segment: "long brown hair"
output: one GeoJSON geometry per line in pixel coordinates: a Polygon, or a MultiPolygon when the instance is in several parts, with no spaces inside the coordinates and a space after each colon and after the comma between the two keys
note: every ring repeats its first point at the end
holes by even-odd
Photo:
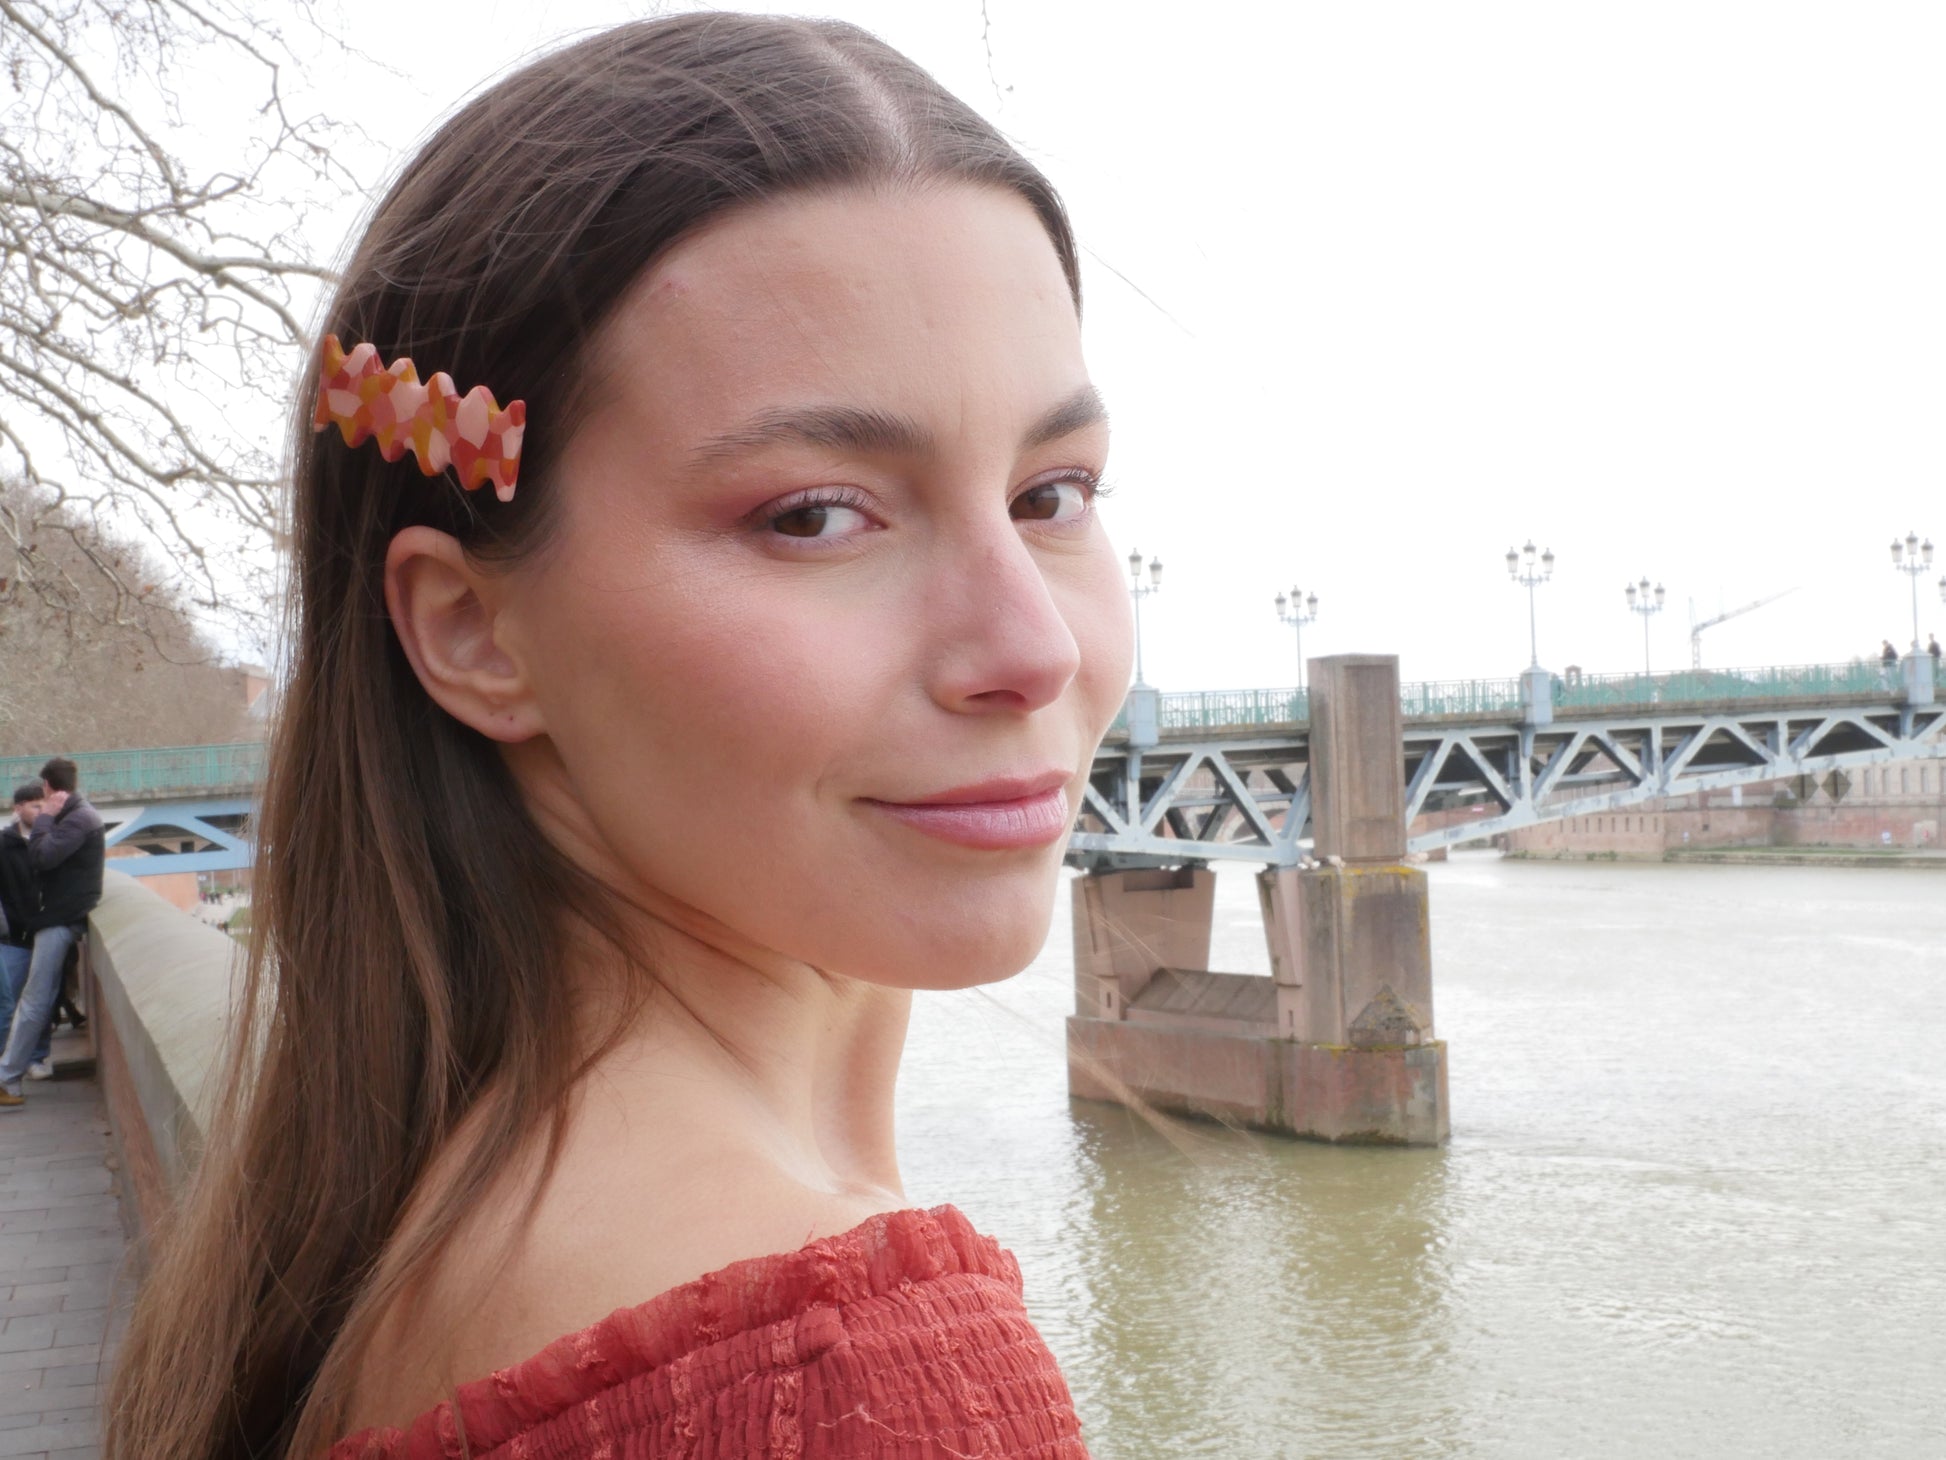
{"type": "Polygon", "coordinates": [[[620,936],[605,900],[536,830],[494,745],[439,711],[417,682],[390,628],[381,585],[387,543],[408,524],[436,525],[482,559],[509,560],[545,543],[550,479],[584,387],[589,344],[634,279],[669,244],[728,207],[793,191],[950,178],[1011,190],[1037,210],[1079,302],[1078,258],[1052,185],[984,121],[907,59],[859,29],[835,23],[709,13],[623,26],[543,58],[471,102],[433,137],[379,205],[324,322],[329,331],[529,404],[519,492],[510,504],[470,499],[452,483],[312,433],[300,409],[294,444],[292,656],[259,816],[254,929],[236,1031],[208,1147],[180,1214],[160,1239],[114,1375],[106,1451],[113,1460],[198,1460],[315,1454],[339,1436],[358,1362],[393,1305],[429,1275],[460,1221],[517,1153],[558,1140],[586,1037],[558,971],[572,927],[620,936]],[[464,1119],[468,1138],[452,1184],[417,1189],[464,1119]],[[416,1194],[410,1241],[397,1235],[416,1194]]]}

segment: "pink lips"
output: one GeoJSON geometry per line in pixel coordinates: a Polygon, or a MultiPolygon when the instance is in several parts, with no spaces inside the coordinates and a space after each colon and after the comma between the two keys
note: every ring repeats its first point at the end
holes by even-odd
{"type": "Polygon", "coordinates": [[[1068,836],[1073,820],[1066,793],[1067,774],[1057,772],[1035,777],[998,779],[945,792],[918,802],[867,801],[870,805],[915,830],[944,841],[980,850],[1010,850],[1045,846],[1068,836]]]}

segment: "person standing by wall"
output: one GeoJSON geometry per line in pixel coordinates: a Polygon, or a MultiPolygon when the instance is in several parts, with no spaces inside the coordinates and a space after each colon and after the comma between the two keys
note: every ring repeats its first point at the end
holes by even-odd
{"type": "Polygon", "coordinates": [[[19,1087],[39,1043],[46,1035],[69,951],[85,932],[85,919],[100,900],[105,859],[105,834],[101,816],[78,792],[75,762],[58,756],[42,767],[41,778],[47,793],[28,839],[29,858],[40,879],[41,908],[36,920],[28,977],[16,1007],[0,1067],[0,1108],[18,1107],[25,1102],[19,1087]]]}
{"type": "MultiPolygon", "coordinates": [[[[12,817],[0,832],[0,1040],[11,1025],[13,1012],[28,976],[34,927],[41,907],[39,882],[28,851],[28,835],[41,809],[44,787],[37,780],[20,785],[12,792],[12,817]]],[[[49,1037],[44,1035],[36,1050],[29,1074],[48,1067],[49,1037]]]]}

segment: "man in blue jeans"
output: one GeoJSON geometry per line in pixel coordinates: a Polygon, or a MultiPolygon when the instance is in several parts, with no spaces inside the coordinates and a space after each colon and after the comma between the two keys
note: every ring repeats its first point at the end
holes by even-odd
{"type": "Polygon", "coordinates": [[[58,756],[42,767],[41,780],[46,793],[28,839],[29,859],[39,879],[41,909],[36,916],[28,976],[17,1004],[0,1063],[0,1109],[20,1107],[24,1102],[20,1084],[42,1039],[47,1035],[69,951],[85,931],[86,917],[100,901],[105,859],[105,830],[100,814],[79,795],[75,762],[58,756]]]}
{"type": "MultiPolygon", "coordinates": [[[[13,791],[12,816],[0,830],[0,1045],[10,1027],[13,1011],[28,976],[34,926],[41,908],[39,880],[30,860],[28,836],[41,807],[44,790],[39,781],[22,784],[13,791]]],[[[28,1071],[31,1077],[48,1068],[49,1037],[43,1037],[28,1071]]]]}

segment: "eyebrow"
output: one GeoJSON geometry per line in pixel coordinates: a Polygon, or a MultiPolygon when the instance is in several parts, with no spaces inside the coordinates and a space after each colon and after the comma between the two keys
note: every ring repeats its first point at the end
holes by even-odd
{"type": "Polygon", "coordinates": [[[1105,404],[1095,387],[1090,384],[1082,387],[1040,417],[1026,433],[1023,444],[1029,448],[1045,445],[1091,426],[1106,423],[1108,416],[1105,404]]]}
{"type": "MultiPolygon", "coordinates": [[[[771,445],[803,445],[880,454],[922,455],[934,447],[931,433],[907,416],[881,410],[838,406],[816,406],[768,411],[703,443],[691,455],[692,466],[702,468],[771,445]]],[[[1094,385],[1085,385],[1038,417],[1023,435],[1022,446],[1031,450],[1107,420],[1106,407],[1094,385]]]]}

